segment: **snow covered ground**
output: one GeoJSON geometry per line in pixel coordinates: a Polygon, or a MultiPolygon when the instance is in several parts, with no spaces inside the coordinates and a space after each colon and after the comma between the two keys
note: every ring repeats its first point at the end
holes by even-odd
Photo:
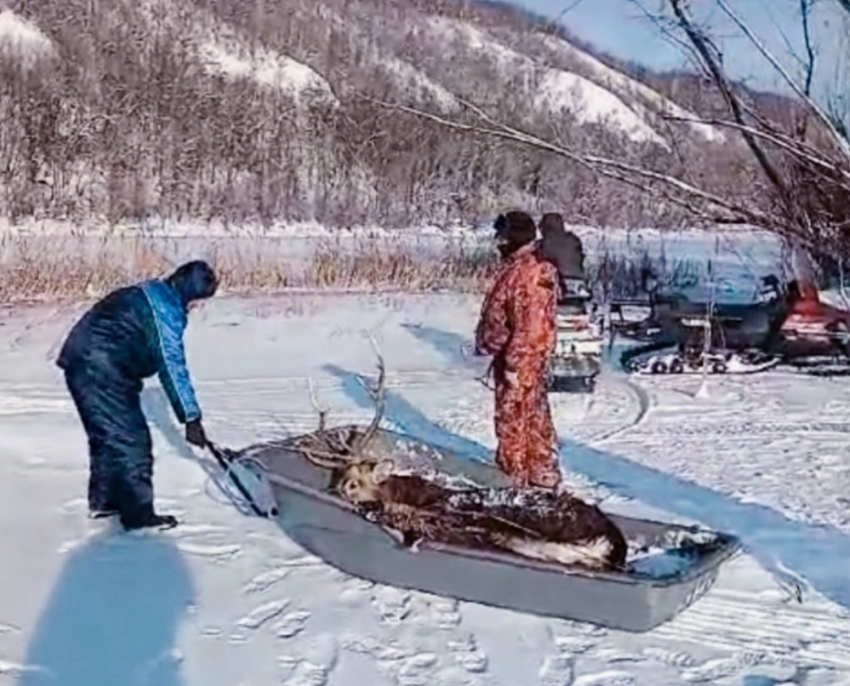
{"type": "MultiPolygon", "coordinates": [[[[274,522],[242,515],[227,501],[184,441],[156,384],[146,390],[145,407],[154,429],[157,492],[160,510],[178,515],[184,523],[174,531],[129,535],[86,517],[86,440],[52,360],[63,335],[82,309],[39,307],[0,314],[0,684],[35,686],[265,686],[372,686],[664,685],[702,683],[745,686],[850,684],[850,462],[847,457],[850,387],[844,382],[776,374],[710,380],[707,397],[698,394],[699,378],[648,378],[633,382],[608,371],[594,396],[553,396],[553,408],[570,480],[580,494],[601,499],[604,508],[701,523],[741,535],[749,552],[726,565],[716,588],[676,620],[644,635],[632,635],[378,586],[342,574],[299,549],[274,522]],[[766,570],[804,587],[803,604],[796,603],[766,570]]],[[[474,379],[479,370],[460,350],[470,340],[478,299],[456,296],[299,296],[249,300],[219,298],[193,318],[187,337],[188,353],[211,439],[234,448],[315,426],[306,383],[311,376],[333,422],[368,418],[372,411],[352,375],[373,372],[374,356],[362,330],[372,328],[389,366],[387,425],[481,457],[493,448],[491,394],[474,379]]]]}

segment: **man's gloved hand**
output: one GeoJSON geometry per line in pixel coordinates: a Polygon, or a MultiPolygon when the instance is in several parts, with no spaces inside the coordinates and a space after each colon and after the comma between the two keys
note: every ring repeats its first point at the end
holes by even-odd
{"type": "Polygon", "coordinates": [[[205,448],[209,444],[202,424],[200,420],[196,420],[186,424],[185,435],[187,442],[198,447],[205,448]]]}

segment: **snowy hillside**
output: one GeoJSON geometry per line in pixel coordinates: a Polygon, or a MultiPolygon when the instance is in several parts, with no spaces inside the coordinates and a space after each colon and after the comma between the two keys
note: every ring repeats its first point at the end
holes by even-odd
{"type": "MultiPolygon", "coordinates": [[[[53,360],[62,335],[82,310],[41,307],[4,313],[0,323],[0,624],[0,684],[12,686],[108,686],[138,684],[165,686],[428,686],[678,686],[682,684],[848,686],[850,669],[850,517],[846,452],[850,392],[846,384],[779,374],[711,380],[707,397],[695,395],[700,380],[669,378],[629,381],[607,372],[594,396],[554,396],[553,410],[571,486],[606,509],[678,521],[697,521],[741,536],[748,552],[724,566],[716,588],[670,623],[638,636],[375,585],[347,576],[311,556],[287,538],[277,523],[240,514],[211,481],[212,466],[187,448],[158,387],[151,385],[144,399],[156,446],[155,484],[160,509],[181,517],[182,525],[168,532],[127,535],[86,517],[87,443],[53,360]],[[796,582],[803,588],[803,604],[791,600],[787,590],[796,582]]],[[[333,423],[367,419],[372,411],[354,374],[371,374],[375,360],[361,329],[374,328],[388,365],[387,426],[485,460],[493,447],[491,394],[474,379],[479,370],[460,353],[474,325],[479,300],[449,296],[376,298],[315,296],[274,299],[215,299],[193,318],[188,335],[188,354],[212,439],[234,448],[314,427],[306,379],[311,377],[333,423]]]]}
{"type": "Polygon", "coordinates": [[[0,179],[0,216],[120,221],[153,218],[317,221],[335,226],[366,223],[400,226],[468,219],[512,203],[557,206],[578,220],[618,225],[670,221],[671,208],[640,202],[634,190],[590,176],[583,170],[536,150],[451,132],[436,123],[388,109],[375,101],[410,105],[435,114],[470,118],[461,102],[474,102],[502,122],[570,143],[572,147],[677,171],[685,158],[704,167],[700,175],[743,193],[728,170],[746,174],[747,162],[739,144],[714,127],[692,122],[670,123],[665,114],[692,120],[704,116],[582,50],[538,21],[506,7],[485,4],[342,0],[166,1],[103,0],[96,6],[82,0],[35,0],[0,13],[0,115],[6,123],[9,144],[0,146],[0,164],[12,172],[0,179]]]}

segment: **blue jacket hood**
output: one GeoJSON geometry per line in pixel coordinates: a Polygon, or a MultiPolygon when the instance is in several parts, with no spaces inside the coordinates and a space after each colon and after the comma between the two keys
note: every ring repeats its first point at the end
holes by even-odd
{"type": "Polygon", "coordinates": [[[207,262],[200,260],[195,260],[181,266],[164,281],[176,291],[184,307],[194,300],[210,298],[216,293],[218,282],[215,272],[207,262]]]}

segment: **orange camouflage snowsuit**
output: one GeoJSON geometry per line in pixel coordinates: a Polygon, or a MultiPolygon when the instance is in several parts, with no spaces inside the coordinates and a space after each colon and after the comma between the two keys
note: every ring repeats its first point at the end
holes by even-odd
{"type": "Polygon", "coordinates": [[[495,430],[498,442],[495,464],[521,487],[535,486],[553,488],[560,484],[561,475],[556,454],[556,435],[550,411],[546,389],[547,364],[556,344],[556,307],[558,296],[558,275],[555,267],[542,256],[534,243],[519,249],[506,260],[484,302],[476,332],[476,346],[479,351],[493,356],[493,376],[495,384],[495,430]]]}

